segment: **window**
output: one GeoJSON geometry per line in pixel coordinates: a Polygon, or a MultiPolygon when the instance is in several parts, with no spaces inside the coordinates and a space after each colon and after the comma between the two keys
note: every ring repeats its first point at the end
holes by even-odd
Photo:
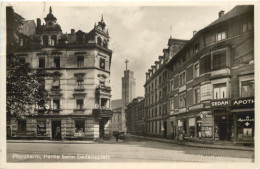
{"type": "Polygon", "coordinates": [[[172,112],[174,109],[174,98],[172,98],[171,101],[171,105],[170,106],[172,112]]]}
{"type": "Polygon", "coordinates": [[[105,59],[104,58],[100,58],[100,67],[101,69],[105,69],[105,59]]]}
{"type": "Polygon", "coordinates": [[[101,106],[102,108],[106,108],[107,106],[107,102],[108,100],[104,98],[101,98],[101,106]]]}
{"type": "Polygon", "coordinates": [[[215,70],[225,68],[227,66],[226,61],[226,53],[224,52],[220,53],[218,53],[213,55],[213,69],[215,70]]]}
{"type": "Polygon", "coordinates": [[[225,40],[226,38],[226,31],[221,31],[217,32],[217,33],[216,37],[217,41],[225,40]]]}
{"type": "Polygon", "coordinates": [[[103,87],[105,86],[105,81],[100,80],[99,83],[100,86],[103,87]]]}
{"type": "Polygon", "coordinates": [[[56,46],[57,38],[54,34],[52,37],[51,35],[51,46],[56,46]]]}
{"type": "Polygon", "coordinates": [[[186,106],[186,95],[187,94],[183,93],[179,95],[179,100],[180,98],[179,103],[179,107],[181,108],[185,108],[186,106]]]}
{"type": "Polygon", "coordinates": [[[159,107],[159,115],[161,115],[162,111],[162,107],[160,105],[159,107]]]}
{"type": "Polygon", "coordinates": [[[213,89],[214,97],[212,98],[216,99],[220,99],[227,98],[227,88],[226,83],[222,83],[220,84],[215,84],[213,85],[213,89]]]}
{"type": "Polygon", "coordinates": [[[199,77],[199,63],[195,63],[194,66],[194,78],[199,77]]]}
{"type": "Polygon", "coordinates": [[[46,121],[37,121],[37,135],[40,136],[45,136],[46,134],[46,121]]]}
{"type": "Polygon", "coordinates": [[[44,47],[48,46],[48,37],[49,36],[45,35],[42,37],[43,41],[43,46],[46,46],[44,47]]]}
{"type": "Polygon", "coordinates": [[[83,89],[84,88],[83,79],[84,78],[78,78],[77,81],[77,85],[78,89],[83,89]]]}
{"type": "Polygon", "coordinates": [[[160,100],[162,96],[162,92],[160,91],[159,91],[159,98],[160,100]]]}
{"type": "Polygon", "coordinates": [[[182,63],[186,62],[186,55],[183,55],[182,58],[182,63]]]}
{"type": "Polygon", "coordinates": [[[253,29],[253,26],[251,21],[248,21],[242,24],[242,31],[243,33],[249,31],[253,29]]]}
{"type": "Polygon", "coordinates": [[[20,46],[24,46],[24,39],[22,37],[20,40],[20,46]]]}
{"type": "Polygon", "coordinates": [[[82,110],[83,108],[83,99],[78,99],[80,100],[76,100],[76,107],[78,110],[82,110]]]}
{"type": "Polygon", "coordinates": [[[193,46],[193,50],[195,54],[196,53],[200,50],[200,45],[201,44],[197,43],[193,46]]]}
{"type": "Polygon", "coordinates": [[[171,92],[174,91],[174,82],[173,78],[170,82],[170,86],[172,86],[170,88],[171,92]]]}
{"type": "Polygon", "coordinates": [[[45,89],[45,79],[40,79],[39,81],[39,85],[40,89],[43,89],[41,90],[45,89]]]}
{"type": "Polygon", "coordinates": [[[160,85],[162,81],[161,76],[160,74],[159,79],[159,83],[160,85]]]}
{"type": "Polygon", "coordinates": [[[20,57],[22,58],[19,58],[19,62],[23,64],[27,63],[26,62],[26,59],[24,57],[20,57]]]}
{"type": "Polygon", "coordinates": [[[194,102],[195,104],[200,103],[200,88],[195,88],[194,91],[194,102]]]}
{"type": "Polygon", "coordinates": [[[78,120],[80,121],[75,121],[75,131],[74,135],[77,136],[84,136],[85,132],[85,121],[78,120]]]}
{"type": "Polygon", "coordinates": [[[181,86],[185,85],[186,81],[186,72],[184,71],[185,72],[181,73],[179,77],[180,77],[180,86],[181,86]]]}
{"type": "Polygon", "coordinates": [[[54,77],[53,80],[53,84],[52,89],[60,89],[60,78],[58,77],[54,77]]]}
{"type": "Polygon", "coordinates": [[[54,99],[53,102],[53,109],[55,110],[59,110],[60,108],[60,100],[58,99],[54,99]]]}
{"type": "Polygon", "coordinates": [[[108,48],[108,45],[106,39],[103,43],[103,47],[106,48],[108,48]]]}
{"type": "Polygon", "coordinates": [[[45,68],[45,59],[46,58],[43,57],[39,58],[39,68],[45,68]]]}
{"type": "Polygon", "coordinates": [[[255,84],[253,79],[251,80],[245,81],[241,81],[241,97],[252,97],[254,96],[254,92],[255,84]]]}
{"type": "Polygon", "coordinates": [[[83,67],[84,65],[84,57],[82,56],[78,56],[77,59],[77,67],[83,67]]]}
{"type": "Polygon", "coordinates": [[[102,45],[102,41],[100,37],[98,37],[97,40],[98,45],[101,46],[102,45]]]}
{"type": "Polygon", "coordinates": [[[60,66],[60,57],[55,57],[54,60],[54,67],[59,68],[60,66]]]}

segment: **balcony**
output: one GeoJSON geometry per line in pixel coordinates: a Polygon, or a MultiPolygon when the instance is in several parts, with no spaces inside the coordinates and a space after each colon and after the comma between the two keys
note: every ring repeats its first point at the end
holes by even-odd
{"type": "Polygon", "coordinates": [[[98,105],[96,105],[92,112],[92,114],[96,117],[103,118],[101,117],[106,117],[111,118],[113,116],[113,112],[111,108],[109,108],[102,106],[102,107],[98,105]]]}
{"type": "Polygon", "coordinates": [[[78,86],[73,90],[76,92],[84,92],[85,90],[84,86],[78,86]]]}
{"type": "Polygon", "coordinates": [[[52,114],[55,115],[60,115],[60,112],[63,110],[59,109],[52,109],[52,114]]]}
{"type": "Polygon", "coordinates": [[[74,114],[83,114],[85,111],[85,109],[74,109],[73,112],[74,110],[74,114]]]}
{"type": "Polygon", "coordinates": [[[105,95],[112,96],[110,95],[111,89],[111,87],[107,86],[99,85],[96,87],[96,93],[98,96],[101,95],[105,95]]]}

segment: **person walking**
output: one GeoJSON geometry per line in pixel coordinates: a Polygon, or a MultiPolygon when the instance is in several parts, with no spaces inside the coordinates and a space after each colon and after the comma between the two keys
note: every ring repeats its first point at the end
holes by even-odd
{"type": "Polygon", "coordinates": [[[116,140],[118,143],[119,132],[117,132],[116,135],[116,140]]]}

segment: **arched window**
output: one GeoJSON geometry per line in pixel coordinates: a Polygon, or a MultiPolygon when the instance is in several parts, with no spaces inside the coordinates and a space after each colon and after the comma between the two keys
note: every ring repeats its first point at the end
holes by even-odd
{"type": "Polygon", "coordinates": [[[103,47],[105,48],[109,47],[108,46],[106,39],[103,43],[103,47]]]}
{"type": "Polygon", "coordinates": [[[101,47],[102,41],[100,37],[99,36],[97,39],[98,46],[99,44],[101,47]]]}
{"type": "Polygon", "coordinates": [[[42,37],[43,41],[43,46],[48,46],[48,37],[49,36],[45,35],[42,37]]]}
{"type": "Polygon", "coordinates": [[[57,38],[57,36],[56,35],[52,35],[51,38],[51,46],[56,46],[57,38]]]}

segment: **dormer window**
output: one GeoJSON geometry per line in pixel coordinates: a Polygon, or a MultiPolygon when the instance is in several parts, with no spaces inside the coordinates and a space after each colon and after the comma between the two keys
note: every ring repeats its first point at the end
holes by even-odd
{"type": "Polygon", "coordinates": [[[97,40],[98,45],[101,46],[102,45],[102,41],[100,37],[98,37],[97,40]]]}
{"type": "Polygon", "coordinates": [[[48,46],[48,37],[49,36],[45,35],[42,37],[43,41],[43,46],[46,46],[44,47],[48,46]]]}
{"type": "Polygon", "coordinates": [[[51,37],[51,46],[56,46],[57,38],[58,37],[54,35],[52,36],[51,37]]]}

